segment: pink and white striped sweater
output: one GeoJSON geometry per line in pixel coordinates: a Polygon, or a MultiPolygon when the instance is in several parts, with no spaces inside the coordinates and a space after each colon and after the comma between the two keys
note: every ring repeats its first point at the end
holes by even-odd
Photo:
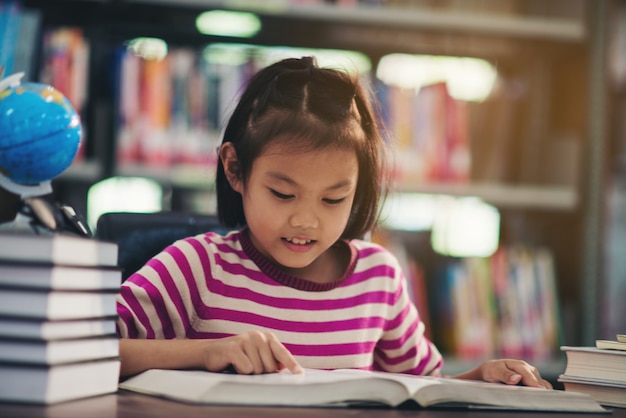
{"type": "Polygon", "coordinates": [[[249,237],[247,228],[224,236],[208,233],[177,241],[151,260],[123,284],[118,299],[118,329],[121,337],[154,339],[189,338],[220,338],[255,330],[272,331],[304,367],[322,369],[353,368],[425,375],[439,375],[443,360],[437,349],[424,335],[424,326],[406,291],[404,276],[395,257],[382,247],[366,241],[356,240],[341,242],[349,247],[352,256],[344,277],[338,281],[324,284],[314,283],[291,276],[279,269],[256,250],[249,237]]]}

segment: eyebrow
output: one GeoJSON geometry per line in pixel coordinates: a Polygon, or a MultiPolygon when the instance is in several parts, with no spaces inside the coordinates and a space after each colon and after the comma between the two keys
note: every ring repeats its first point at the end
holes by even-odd
{"type": "MultiPolygon", "coordinates": [[[[282,181],[291,185],[296,186],[299,184],[289,177],[281,173],[277,172],[270,172],[266,175],[274,180],[282,181]]],[[[345,179],[347,180],[342,180],[337,183],[326,188],[327,191],[333,190],[337,190],[348,187],[352,185],[352,181],[345,179]]]]}

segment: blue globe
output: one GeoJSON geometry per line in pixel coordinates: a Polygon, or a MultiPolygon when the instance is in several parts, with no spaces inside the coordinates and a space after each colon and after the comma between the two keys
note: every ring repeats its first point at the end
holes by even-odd
{"type": "Polygon", "coordinates": [[[68,99],[56,89],[48,85],[37,83],[23,83],[0,91],[0,173],[15,183],[30,185],[53,179],[69,167],[77,153],[80,143],[82,134],[80,118],[68,99]]]}

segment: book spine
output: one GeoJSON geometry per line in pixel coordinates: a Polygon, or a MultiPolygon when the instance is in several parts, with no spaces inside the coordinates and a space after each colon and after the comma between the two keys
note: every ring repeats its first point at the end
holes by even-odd
{"type": "Polygon", "coordinates": [[[495,357],[523,358],[529,361],[548,360],[554,357],[560,342],[561,327],[558,302],[555,289],[556,283],[552,254],[544,248],[534,248],[519,245],[499,248],[490,258],[476,258],[449,259],[439,268],[441,272],[432,283],[436,283],[433,320],[436,325],[434,333],[435,341],[448,353],[465,360],[483,360],[495,357]]]}
{"type": "MultiPolygon", "coordinates": [[[[15,72],[14,64],[15,56],[17,52],[16,48],[19,42],[19,38],[21,19],[21,5],[19,1],[13,1],[9,0],[0,5],[0,68],[3,68],[5,77],[15,72]]],[[[0,70],[0,78],[2,78],[2,73],[0,70]]]]}

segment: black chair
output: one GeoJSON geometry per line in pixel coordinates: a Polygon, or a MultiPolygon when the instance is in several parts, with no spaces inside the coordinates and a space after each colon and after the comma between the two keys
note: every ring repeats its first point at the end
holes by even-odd
{"type": "Polygon", "coordinates": [[[101,214],[97,222],[95,235],[97,239],[115,242],[119,245],[118,263],[122,270],[122,281],[126,280],[129,276],[140,268],[152,257],[158,253],[168,245],[179,239],[209,231],[213,231],[224,234],[230,230],[222,226],[215,215],[206,215],[178,212],[138,213],[116,212],[101,214]]]}

